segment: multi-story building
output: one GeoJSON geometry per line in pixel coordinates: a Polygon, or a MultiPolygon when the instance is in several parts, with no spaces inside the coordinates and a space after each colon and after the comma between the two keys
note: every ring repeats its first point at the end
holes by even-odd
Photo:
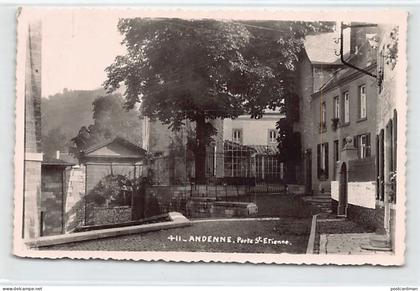
{"type": "MultiPolygon", "coordinates": [[[[283,177],[284,170],[278,154],[276,122],[283,116],[276,112],[267,112],[261,119],[252,119],[246,115],[240,116],[236,119],[212,120],[213,126],[217,129],[217,133],[212,144],[207,147],[206,154],[206,178],[215,181],[223,179],[228,183],[248,183],[252,181],[276,183],[280,183],[283,177]]],[[[194,134],[194,123],[188,121],[176,134],[158,121],[151,121],[147,118],[143,118],[143,148],[153,155],[157,182],[161,184],[177,184],[192,181],[195,176],[194,165],[194,155],[187,145],[189,135],[194,134]]]]}
{"type": "Polygon", "coordinates": [[[381,25],[377,36],[375,40],[378,48],[378,79],[379,86],[378,90],[379,94],[376,109],[376,128],[374,146],[378,154],[376,156],[376,204],[375,206],[377,214],[376,219],[377,234],[381,234],[384,236],[382,241],[377,239],[373,242],[373,246],[388,247],[395,249],[395,225],[396,205],[402,201],[397,198],[397,173],[401,173],[404,161],[401,159],[397,159],[398,155],[397,141],[401,141],[402,130],[398,130],[404,127],[404,116],[401,116],[401,112],[397,112],[397,108],[405,108],[405,98],[396,98],[402,96],[397,93],[404,90],[398,91],[401,82],[402,62],[397,57],[399,34],[399,29],[397,26],[385,25],[381,25]]]}
{"type": "Polygon", "coordinates": [[[267,110],[261,119],[256,119],[252,118],[248,115],[242,115],[235,119],[224,119],[223,124],[223,129],[225,144],[225,154],[229,153],[231,148],[238,152],[246,152],[242,160],[236,159],[238,165],[231,166],[229,159],[225,159],[225,177],[246,176],[251,176],[256,178],[257,182],[262,182],[279,183],[283,180],[284,172],[284,167],[279,157],[277,136],[278,132],[276,128],[276,122],[285,116],[273,110],[267,110]],[[235,171],[234,169],[249,169],[243,173],[235,171]]]}
{"type": "MultiPolygon", "coordinates": [[[[340,52],[332,34],[317,35],[317,42],[323,39],[324,46],[319,46],[309,41],[305,42],[306,49],[299,64],[297,77],[300,84],[298,91],[300,98],[300,109],[302,118],[295,126],[295,130],[301,130],[303,158],[302,164],[304,180],[307,192],[316,195],[330,195],[332,199],[332,210],[338,214],[366,222],[374,222],[370,218],[378,213],[375,210],[376,185],[375,162],[377,150],[374,145],[377,125],[377,111],[378,94],[377,79],[365,73],[344,65],[334,52],[340,52]],[[325,57],[328,51],[332,56],[325,57]]],[[[347,37],[343,37],[344,47],[348,44],[348,50],[343,51],[344,59],[355,66],[375,75],[377,67],[376,63],[377,49],[371,45],[370,39],[376,35],[378,27],[363,27],[351,28],[347,37]]]]}

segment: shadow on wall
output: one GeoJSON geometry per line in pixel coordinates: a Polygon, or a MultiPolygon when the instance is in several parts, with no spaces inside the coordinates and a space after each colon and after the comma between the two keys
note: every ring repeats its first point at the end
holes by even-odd
{"type": "Polygon", "coordinates": [[[71,232],[76,229],[76,228],[84,225],[85,221],[85,199],[83,199],[78,201],[74,204],[72,208],[65,213],[65,231],[66,233],[71,232]]]}

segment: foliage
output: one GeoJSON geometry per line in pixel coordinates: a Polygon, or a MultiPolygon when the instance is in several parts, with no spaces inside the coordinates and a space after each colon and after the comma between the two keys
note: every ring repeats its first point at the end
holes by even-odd
{"type": "Polygon", "coordinates": [[[131,204],[132,182],[126,177],[122,175],[108,175],[101,179],[95,187],[86,195],[87,203],[93,203],[98,206],[101,206],[108,202],[110,206],[123,206],[131,204]]]}
{"type": "Polygon", "coordinates": [[[294,133],[292,123],[288,118],[281,118],[276,124],[276,128],[278,131],[277,141],[280,154],[280,159],[284,161],[290,162],[294,162],[298,161],[301,157],[301,140],[299,131],[294,133]]]}
{"type": "Polygon", "coordinates": [[[97,96],[101,96],[105,94],[105,89],[89,90],[70,90],[64,89],[62,93],[58,93],[47,98],[41,98],[42,132],[42,136],[47,136],[49,131],[55,128],[60,128],[60,131],[66,136],[66,140],[70,143],[71,138],[75,136],[83,125],[87,125],[92,123],[92,103],[97,96]],[[75,118],[75,113],[77,113],[77,118],[75,118]]]}
{"type": "Polygon", "coordinates": [[[395,66],[397,61],[398,53],[398,49],[399,31],[398,27],[396,27],[390,32],[388,42],[385,44],[383,54],[386,64],[391,66],[393,69],[395,66]]]}
{"type": "Polygon", "coordinates": [[[90,146],[114,137],[118,135],[138,144],[141,140],[141,121],[135,112],[126,112],[124,108],[124,100],[120,95],[112,94],[113,95],[98,96],[93,102],[93,117],[94,123],[88,126],[82,126],[79,131],[78,135],[72,139],[78,152],[90,146]]]}
{"type": "Polygon", "coordinates": [[[266,108],[277,109],[284,107],[283,100],[290,90],[288,81],[301,51],[305,34],[324,29],[330,25],[323,23],[288,22],[240,22],[208,20],[156,19],[134,19],[120,19],[118,28],[124,36],[123,44],[127,47],[127,54],[116,58],[114,62],[106,69],[108,77],[104,84],[109,93],[115,91],[124,83],[125,87],[126,108],[133,109],[136,103],[141,103],[141,114],[159,120],[173,130],[177,132],[187,119],[196,123],[195,141],[190,143],[196,154],[196,174],[198,178],[204,174],[205,146],[211,142],[216,130],[210,121],[219,118],[235,118],[239,115],[246,113],[255,118],[260,118],[266,108]]]}
{"type": "Polygon", "coordinates": [[[48,131],[47,135],[43,135],[42,138],[42,150],[46,158],[54,158],[55,156],[55,152],[58,151],[66,152],[67,151],[69,147],[69,143],[67,137],[66,139],[66,135],[62,132],[61,128],[57,127],[52,129],[48,131]]]}

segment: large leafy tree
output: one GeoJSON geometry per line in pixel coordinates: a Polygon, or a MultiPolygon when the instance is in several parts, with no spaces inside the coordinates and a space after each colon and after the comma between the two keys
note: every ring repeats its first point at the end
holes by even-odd
{"type": "Polygon", "coordinates": [[[322,30],[327,25],[320,23],[290,22],[241,22],[206,20],[158,19],[120,19],[118,28],[124,37],[123,42],[127,49],[127,54],[120,56],[106,69],[108,77],[104,84],[109,93],[119,88],[121,84],[125,84],[126,109],[134,108],[136,103],[141,103],[141,114],[160,121],[176,132],[188,119],[196,123],[194,142],[190,144],[195,154],[196,178],[200,180],[205,177],[205,159],[206,147],[216,132],[210,121],[219,118],[235,118],[241,114],[247,113],[256,118],[260,118],[267,107],[273,109],[282,108],[284,96],[289,92],[288,79],[300,52],[304,35],[310,31],[322,30]]]}

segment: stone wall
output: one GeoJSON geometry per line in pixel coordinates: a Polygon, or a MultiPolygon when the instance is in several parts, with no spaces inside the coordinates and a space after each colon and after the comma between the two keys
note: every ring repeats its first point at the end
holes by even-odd
{"type": "Polygon", "coordinates": [[[93,225],[118,224],[131,221],[131,215],[132,209],[128,206],[119,206],[117,207],[93,207],[93,225]]]}
{"type": "MultiPolygon", "coordinates": [[[[383,224],[383,209],[377,206],[373,209],[350,204],[349,203],[347,210],[347,218],[360,224],[370,229],[373,233],[377,227],[383,224]]],[[[332,207],[333,213],[337,213],[338,204],[338,200],[332,200],[332,207]]]]}
{"type": "MultiPolygon", "coordinates": [[[[375,183],[376,182],[371,181],[367,182],[348,182],[348,203],[357,206],[359,206],[371,209],[375,209],[375,196],[376,192],[375,183]]],[[[340,200],[339,199],[339,181],[331,181],[331,198],[336,201],[340,200]]]]}
{"type": "MultiPolygon", "coordinates": [[[[356,182],[373,181],[376,179],[375,170],[375,157],[370,157],[362,159],[352,160],[348,162],[348,181],[351,182],[356,182]]],[[[374,147],[373,143],[371,147],[374,147]]]]}
{"type": "Polygon", "coordinates": [[[64,214],[63,213],[64,206],[63,193],[64,183],[63,168],[54,166],[47,166],[43,165],[42,168],[41,207],[41,235],[44,236],[61,234],[63,231],[64,220],[63,219],[64,214]]]}
{"type": "Polygon", "coordinates": [[[82,226],[84,223],[85,207],[84,203],[85,189],[85,166],[81,165],[77,165],[67,169],[65,172],[65,187],[64,185],[65,193],[65,221],[64,232],[70,232],[79,226],[82,226]]]}

